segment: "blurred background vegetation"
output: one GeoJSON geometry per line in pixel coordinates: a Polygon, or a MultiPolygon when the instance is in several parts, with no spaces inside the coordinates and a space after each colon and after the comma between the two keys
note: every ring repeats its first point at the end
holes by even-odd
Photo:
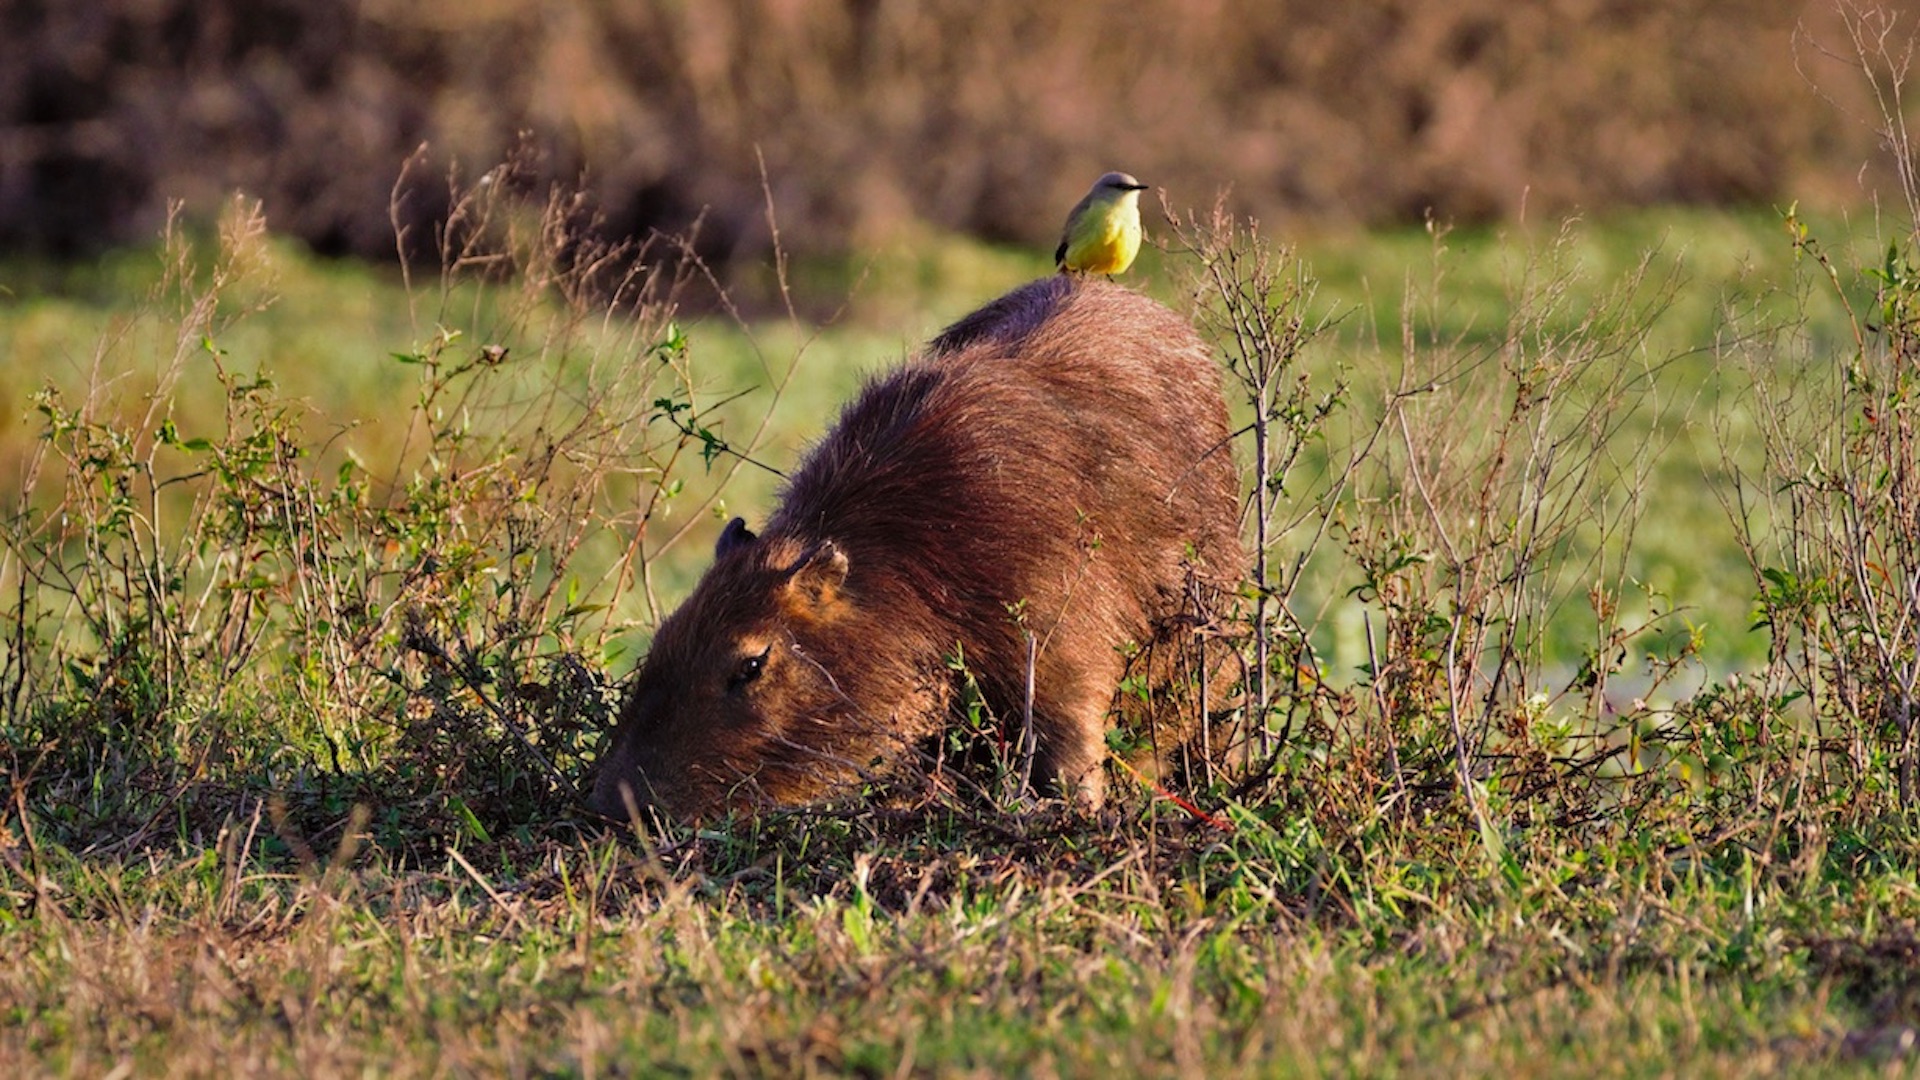
{"type": "Polygon", "coordinates": [[[805,257],[872,251],[924,227],[1024,245],[1049,245],[1061,212],[1100,171],[1123,166],[1166,192],[1175,207],[1205,205],[1227,188],[1233,209],[1274,225],[1493,221],[1662,203],[1755,205],[1794,197],[1835,209],[1860,203],[1884,178],[1870,172],[1880,111],[1851,67],[1842,22],[1832,0],[1409,0],[1341,5],[1265,0],[1134,0],[1126,5],[919,0],[546,0],[16,0],[0,9],[0,245],[70,254],[154,237],[173,199],[205,218],[236,188],[265,202],[272,227],[326,253],[392,257],[396,218],[417,239],[446,212],[446,184],[421,182],[390,207],[399,166],[424,145],[417,180],[532,148],[556,181],[587,180],[613,236],[682,231],[702,215],[701,254],[716,266],[770,250],[769,194],[786,251],[805,257]]]}

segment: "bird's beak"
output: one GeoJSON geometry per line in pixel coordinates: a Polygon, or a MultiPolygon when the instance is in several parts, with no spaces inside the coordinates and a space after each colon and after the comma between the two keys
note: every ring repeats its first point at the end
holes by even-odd
{"type": "Polygon", "coordinates": [[[1135,184],[1131,185],[1123,185],[1125,190],[1138,191],[1143,191],[1148,189],[1148,185],[1142,184],[1135,184]]]}

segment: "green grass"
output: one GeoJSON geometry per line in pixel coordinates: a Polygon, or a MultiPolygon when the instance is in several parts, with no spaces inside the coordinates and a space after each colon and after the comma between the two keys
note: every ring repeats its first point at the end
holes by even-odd
{"type": "MultiPolygon", "coordinates": [[[[1292,600],[1327,678],[1287,697],[1289,734],[1272,775],[1242,788],[1190,786],[1231,828],[1203,825],[1129,782],[1097,819],[940,796],[921,806],[855,804],[632,834],[587,825],[525,752],[536,747],[569,773],[591,762],[611,694],[654,618],[642,589],[604,585],[627,507],[669,478],[685,485],[648,525],[650,544],[695,521],[654,570],[660,609],[691,587],[724,514],[765,515],[776,478],[746,465],[728,483],[663,416],[654,395],[693,395],[692,424],[774,468],[787,467],[860,381],[972,306],[1045,269],[1039,255],[935,242],[858,267],[795,267],[796,307],[812,318],[860,282],[841,320],[822,329],[770,316],[767,283],[747,324],[687,307],[639,324],[578,318],[494,284],[403,290],[395,275],[262,241],[200,336],[145,251],[82,267],[0,262],[0,339],[8,343],[0,466],[25,484],[45,419],[27,399],[42,384],[131,426],[158,384],[181,443],[154,451],[175,492],[212,491],[218,537],[177,549],[117,524],[111,490],[139,468],[99,471],[104,524],[41,564],[78,568],[32,586],[64,604],[0,641],[0,692],[34,649],[42,684],[0,716],[0,1075],[1488,1075],[1721,1075],[1910,1072],[1920,1013],[1920,836],[1893,792],[1901,748],[1885,719],[1802,699],[1754,623],[1755,576],[1719,501],[1735,471],[1768,480],[1751,371],[1832,365],[1852,348],[1845,318],[1771,216],[1669,211],[1550,230],[1303,236],[1292,269],[1318,279],[1303,314],[1329,323],[1300,357],[1312,387],[1349,382],[1347,405],[1303,453],[1288,499],[1315,511],[1342,461],[1381,468],[1330,506],[1347,529],[1306,562],[1292,600]],[[1625,494],[1602,483],[1541,574],[1554,611],[1534,678],[1554,695],[1501,708],[1463,789],[1434,644],[1461,600],[1393,471],[1361,451],[1407,364],[1455,373],[1408,405],[1408,430],[1472,464],[1498,412],[1502,355],[1538,361],[1597,342],[1588,374],[1627,365],[1627,382],[1574,381],[1564,397],[1619,421],[1606,449],[1645,468],[1640,516],[1631,544],[1604,526],[1625,494]],[[594,471],[535,472],[545,491],[488,485],[542,457],[514,443],[576,416],[617,417],[649,433],[604,469],[603,522],[570,561],[492,528],[594,471]],[[1626,658],[1618,700],[1585,708],[1576,672],[1595,621],[1574,566],[1630,582],[1619,603],[1684,609],[1632,643],[1634,653],[1679,651],[1694,626],[1703,645],[1663,704],[1628,703],[1658,666],[1626,658]],[[128,589],[83,569],[126,556],[104,536],[171,566],[275,627],[238,673],[220,667],[232,640],[190,624],[195,588],[128,589]],[[259,425],[305,455],[217,482],[203,478],[259,425]],[[1416,624],[1376,676],[1364,640],[1401,614],[1416,624]],[[1392,549],[1376,526],[1418,555],[1363,588],[1358,560],[1392,549]],[[580,598],[526,603],[556,573],[585,580],[580,598]],[[313,599],[318,580],[366,584],[365,603],[313,599]],[[71,633],[58,619],[98,607],[127,622],[71,633]],[[457,377],[448,372],[498,342],[514,361],[457,377]],[[579,404],[600,386],[627,388],[604,413],[579,404]],[[1624,306],[1617,293],[1651,251],[1650,272],[1624,306]],[[263,400],[231,389],[259,373],[276,385],[263,400]],[[258,563],[258,579],[221,569],[233,550],[258,563]],[[278,525],[284,507],[314,508],[314,523],[278,525]],[[523,742],[498,717],[537,725],[523,742]]],[[[1182,255],[1151,253],[1130,281],[1181,306],[1182,255]]]]}

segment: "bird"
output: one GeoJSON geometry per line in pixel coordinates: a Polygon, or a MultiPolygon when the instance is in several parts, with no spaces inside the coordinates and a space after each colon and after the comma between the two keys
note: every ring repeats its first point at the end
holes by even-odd
{"type": "Polygon", "coordinates": [[[1055,256],[1056,266],[1064,273],[1098,273],[1110,275],[1122,273],[1132,264],[1140,247],[1142,236],[1138,204],[1139,193],[1147,188],[1126,172],[1110,172],[1103,175],[1073,208],[1067,217],[1055,256]]]}

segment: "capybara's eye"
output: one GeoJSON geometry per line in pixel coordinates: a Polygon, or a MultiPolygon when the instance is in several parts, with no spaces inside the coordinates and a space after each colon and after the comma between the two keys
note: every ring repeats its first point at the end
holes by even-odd
{"type": "Polygon", "coordinates": [[[738,666],[728,682],[728,690],[736,691],[758,678],[762,672],[771,647],[770,645],[758,654],[745,657],[740,660],[738,666]]]}

